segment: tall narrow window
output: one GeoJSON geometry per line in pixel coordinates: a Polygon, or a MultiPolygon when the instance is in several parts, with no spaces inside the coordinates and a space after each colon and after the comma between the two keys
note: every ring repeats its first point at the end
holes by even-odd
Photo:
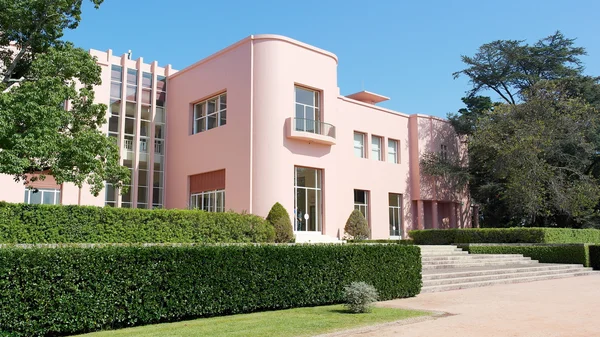
{"type": "Polygon", "coordinates": [[[298,131],[302,131],[316,133],[320,134],[321,132],[320,128],[321,124],[320,99],[320,92],[312,90],[299,86],[295,86],[295,129],[298,131]]]}
{"type": "Polygon", "coordinates": [[[440,158],[443,160],[447,160],[448,158],[448,149],[446,145],[442,144],[441,146],[440,153],[440,158]]]}
{"type": "Polygon", "coordinates": [[[227,101],[227,93],[222,94],[195,104],[193,110],[193,128],[192,133],[194,134],[212,129],[221,126],[226,125],[227,101]]]}
{"type": "Polygon", "coordinates": [[[354,153],[356,157],[361,158],[365,158],[365,149],[364,145],[365,141],[365,134],[358,132],[354,132],[354,153]]]}
{"type": "Polygon", "coordinates": [[[323,211],[321,170],[303,167],[295,167],[294,178],[294,231],[316,231],[320,232],[322,229],[322,217],[323,211]]]}
{"type": "Polygon", "coordinates": [[[376,136],[372,136],[371,142],[373,143],[371,145],[372,159],[380,161],[384,160],[383,159],[383,152],[381,148],[383,142],[382,137],[376,136]]]}
{"type": "Polygon", "coordinates": [[[400,143],[396,140],[390,139],[388,139],[388,146],[387,161],[391,163],[399,163],[398,148],[399,148],[398,143],[400,143]]]}
{"type": "Polygon", "coordinates": [[[402,237],[402,195],[400,194],[389,193],[389,215],[390,237],[402,237]]]}
{"type": "Polygon", "coordinates": [[[368,223],[369,220],[369,211],[368,198],[369,192],[364,190],[354,190],[354,209],[359,210],[363,215],[366,219],[368,223]]]}

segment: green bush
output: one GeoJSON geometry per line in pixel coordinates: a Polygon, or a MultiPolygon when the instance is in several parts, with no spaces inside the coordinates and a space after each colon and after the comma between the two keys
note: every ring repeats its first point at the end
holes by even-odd
{"type": "Polygon", "coordinates": [[[406,240],[400,239],[394,239],[396,240],[388,239],[373,239],[357,240],[351,239],[346,241],[348,242],[346,243],[392,243],[406,245],[412,245],[414,244],[413,240],[407,239],[406,240]]]}
{"type": "Polygon", "coordinates": [[[487,228],[483,229],[458,229],[436,230],[413,230],[409,232],[410,237],[414,240],[415,244],[430,245],[444,245],[456,243],[555,243],[559,244],[576,243],[600,243],[600,230],[596,229],[543,228],[487,228]]]}
{"type": "Polygon", "coordinates": [[[368,282],[376,288],[382,300],[414,296],[421,291],[421,263],[419,247],[396,245],[358,245],[224,245],[84,248],[34,248],[30,249],[6,248],[0,250],[0,335],[27,336],[54,336],[209,316],[341,303],[344,299],[344,286],[355,281],[368,282]]]}
{"type": "Polygon", "coordinates": [[[590,266],[595,270],[600,270],[600,245],[591,245],[587,248],[589,248],[589,252],[590,266]]]}
{"type": "Polygon", "coordinates": [[[360,210],[353,210],[346,223],[345,228],[345,232],[349,235],[356,240],[361,240],[368,239],[370,235],[370,231],[366,220],[364,216],[360,210]]]}
{"type": "Polygon", "coordinates": [[[289,214],[286,210],[281,204],[277,202],[272,207],[266,219],[273,227],[275,232],[275,242],[282,243],[295,242],[293,230],[289,214]]]}
{"type": "Polygon", "coordinates": [[[462,245],[458,245],[473,254],[521,254],[543,263],[581,264],[588,267],[590,266],[590,258],[591,252],[588,254],[588,245],[584,244],[542,245],[480,245],[474,244],[462,245]]]}
{"type": "Polygon", "coordinates": [[[353,313],[366,313],[371,312],[374,303],[378,298],[378,293],[376,289],[371,285],[367,283],[363,282],[353,282],[344,288],[344,295],[345,305],[348,310],[353,313]]]}
{"type": "Polygon", "coordinates": [[[231,242],[272,242],[274,238],[274,230],[265,220],[257,216],[237,214],[232,212],[212,213],[196,210],[167,210],[161,209],[153,210],[82,206],[40,205],[14,204],[4,203],[0,205],[0,243],[142,243],[146,242],[157,243],[208,243],[231,242]]]}

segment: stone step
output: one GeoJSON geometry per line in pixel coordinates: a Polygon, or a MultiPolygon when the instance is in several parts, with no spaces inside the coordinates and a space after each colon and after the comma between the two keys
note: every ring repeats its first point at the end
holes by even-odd
{"type": "Polygon", "coordinates": [[[422,264],[422,270],[433,269],[457,268],[478,267],[491,266],[514,265],[516,264],[521,265],[533,265],[539,263],[534,260],[524,260],[502,259],[504,260],[490,261],[485,260],[477,262],[452,263],[438,264],[422,264]]]}
{"type": "Polygon", "coordinates": [[[536,281],[546,280],[579,276],[593,275],[597,275],[598,272],[590,271],[581,271],[579,272],[568,272],[550,275],[546,275],[529,277],[523,277],[494,280],[461,283],[445,285],[431,286],[422,287],[421,293],[436,292],[471,288],[496,285],[536,281]]]}
{"type": "Polygon", "coordinates": [[[433,261],[450,260],[454,261],[471,260],[482,260],[496,258],[496,259],[517,258],[521,258],[524,256],[521,254],[468,254],[464,255],[455,255],[457,256],[452,255],[434,256],[422,256],[422,262],[429,261],[433,261]]]}
{"type": "Polygon", "coordinates": [[[457,251],[455,252],[421,252],[421,256],[423,257],[436,256],[460,256],[469,255],[469,253],[465,251],[457,251]]]}
{"type": "Polygon", "coordinates": [[[576,269],[579,270],[584,267],[582,265],[560,264],[535,264],[530,266],[524,265],[512,265],[492,267],[459,268],[455,270],[450,269],[425,271],[422,276],[423,281],[442,279],[459,278],[478,276],[495,275],[512,275],[521,273],[532,272],[552,271],[559,270],[563,271],[576,269]]]}
{"type": "Polygon", "coordinates": [[[442,279],[428,280],[423,280],[423,286],[426,287],[444,285],[479,282],[483,281],[498,280],[517,278],[533,277],[551,275],[585,272],[592,271],[588,268],[579,267],[580,268],[534,271],[508,274],[495,274],[478,276],[458,277],[451,277],[442,279]]]}

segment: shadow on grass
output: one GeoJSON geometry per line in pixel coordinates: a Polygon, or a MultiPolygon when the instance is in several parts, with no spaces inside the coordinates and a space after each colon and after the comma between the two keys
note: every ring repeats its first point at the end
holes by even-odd
{"type": "Polygon", "coordinates": [[[345,314],[356,315],[358,315],[362,313],[356,313],[351,311],[347,309],[331,309],[327,311],[333,313],[345,314]]]}

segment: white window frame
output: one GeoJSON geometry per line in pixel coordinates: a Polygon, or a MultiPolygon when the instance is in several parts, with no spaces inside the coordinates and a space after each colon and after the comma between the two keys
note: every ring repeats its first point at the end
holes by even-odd
{"type": "Polygon", "coordinates": [[[221,126],[226,125],[227,102],[225,102],[225,108],[221,109],[222,98],[227,99],[227,92],[223,92],[225,93],[218,94],[200,102],[195,103],[193,106],[192,130],[192,134],[195,134],[207,131],[221,126]],[[208,102],[216,99],[216,103],[215,112],[208,114],[208,102]],[[217,121],[216,125],[212,128],[208,129],[208,118],[216,115],[217,121]],[[204,128],[198,128],[198,122],[204,120],[204,128]],[[204,105],[199,114],[197,107],[203,105],[204,105]],[[222,124],[222,114],[225,114],[225,119],[222,124]]]}
{"type": "Polygon", "coordinates": [[[321,134],[321,119],[322,121],[320,103],[321,97],[321,91],[312,89],[299,85],[295,85],[294,88],[295,106],[301,106],[303,110],[302,121],[301,123],[296,119],[301,118],[296,115],[296,110],[294,110],[296,122],[295,127],[297,131],[301,131],[314,133],[321,134]],[[298,102],[297,95],[297,89],[299,89],[313,93],[313,104],[307,104],[298,102]],[[313,118],[308,118],[307,113],[307,108],[313,108],[313,118]]]}
{"type": "MultiPolygon", "coordinates": [[[[41,197],[40,198],[40,203],[38,204],[44,204],[44,195],[47,194],[54,194],[53,199],[54,201],[55,202],[49,205],[60,205],[61,203],[61,190],[59,189],[55,189],[39,188],[37,192],[34,193],[39,193],[40,193],[41,197]]],[[[26,204],[30,204],[31,200],[31,194],[35,192],[34,191],[34,189],[26,188],[25,187],[24,202],[26,204]]]]}
{"type": "Polygon", "coordinates": [[[190,197],[190,203],[189,208],[203,210],[209,212],[225,212],[225,192],[224,188],[219,190],[214,190],[191,194],[190,197]],[[220,208],[217,207],[217,198],[220,198],[222,207],[220,208]],[[206,208],[204,206],[204,200],[206,197],[209,202],[206,208]],[[215,200],[214,205],[210,203],[211,200],[215,200]]]}
{"type": "Polygon", "coordinates": [[[371,151],[372,159],[379,161],[383,161],[383,150],[382,152],[383,137],[379,136],[372,135],[371,138],[371,151]],[[375,140],[378,140],[379,144],[377,145],[375,144],[375,140]]]}
{"type": "Polygon", "coordinates": [[[361,132],[355,131],[354,132],[354,136],[353,140],[354,146],[354,151],[355,157],[360,158],[366,158],[366,151],[365,144],[366,134],[361,132]],[[362,140],[359,147],[358,148],[356,142],[356,138],[357,134],[361,136],[362,140]],[[361,152],[361,156],[360,157],[357,153],[357,149],[361,152]]]}
{"type": "Polygon", "coordinates": [[[403,234],[403,227],[402,229],[403,223],[402,212],[403,198],[403,194],[393,193],[389,193],[396,197],[398,201],[398,206],[389,205],[389,210],[392,211],[393,219],[391,218],[389,219],[390,225],[390,238],[401,238],[403,234]],[[399,235],[393,235],[394,228],[392,228],[397,226],[397,230],[399,235]],[[398,221],[392,221],[396,219],[398,221]]]}
{"type": "Polygon", "coordinates": [[[354,189],[353,192],[353,198],[354,199],[354,194],[355,196],[357,190],[364,193],[364,204],[362,203],[357,203],[355,199],[353,201],[354,207],[354,209],[361,211],[367,221],[367,223],[371,223],[369,221],[369,191],[367,190],[362,190],[354,189]]]}
{"type": "Polygon", "coordinates": [[[399,157],[399,141],[394,139],[388,139],[387,161],[391,163],[397,164],[400,162],[399,157]],[[394,144],[395,148],[390,147],[390,144],[394,144]]]}
{"type": "MultiPolygon", "coordinates": [[[[323,210],[323,199],[322,197],[323,183],[322,179],[323,173],[321,169],[311,168],[299,166],[294,166],[294,226],[293,228],[294,232],[322,232],[323,218],[322,214],[323,210]],[[309,192],[310,190],[314,191],[316,200],[315,205],[315,215],[314,219],[308,218],[312,225],[309,227],[315,227],[314,231],[308,231],[308,225],[305,220],[304,226],[306,226],[306,229],[299,229],[299,224],[298,217],[303,217],[303,214],[299,214],[298,205],[298,190],[305,190],[305,206],[309,206],[307,201],[309,192]],[[298,179],[298,170],[303,168],[310,169],[315,171],[315,187],[299,186],[298,179]]],[[[308,210],[304,210],[304,211],[309,213],[308,210]]]]}

